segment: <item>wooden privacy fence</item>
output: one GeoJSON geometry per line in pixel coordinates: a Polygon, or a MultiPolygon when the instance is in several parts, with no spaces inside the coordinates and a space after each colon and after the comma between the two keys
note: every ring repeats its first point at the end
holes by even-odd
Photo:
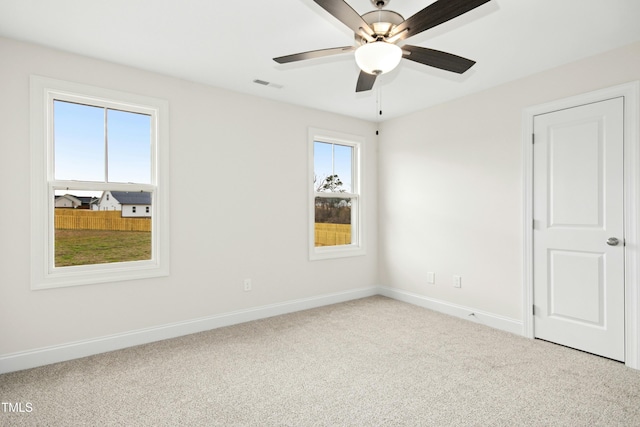
{"type": "MultiPolygon", "coordinates": [[[[83,230],[104,230],[127,231],[151,231],[151,218],[121,218],[121,211],[96,211],[80,209],[65,209],[59,208],[55,210],[55,229],[83,230]]],[[[351,243],[351,224],[315,223],[315,246],[324,246],[347,245],[351,243]]]]}
{"type": "Polygon", "coordinates": [[[346,245],[351,244],[351,225],[349,224],[315,223],[315,246],[325,246],[346,245]]]}
{"type": "Polygon", "coordinates": [[[59,208],[54,210],[55,216],[55,229],[84,230],[102,230],[125,231],[140,231],[151,232],[151,218],[121,218],[121,211],[96,211],[80,209],[63,209],[59,208]]]}

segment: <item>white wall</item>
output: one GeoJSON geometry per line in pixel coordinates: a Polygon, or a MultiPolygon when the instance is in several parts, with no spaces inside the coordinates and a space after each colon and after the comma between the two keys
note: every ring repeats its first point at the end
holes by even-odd
{"type": "Polygon", "coordinates": [[[55,207],[58,208],[72,208],[75,206],[74,205],[73,201],[67,198],[63,197],[60,197],[55,200],[55,207]]]}
{"type": "Polygon", "coordinates": [[[151,217],[151,208],[150,210],[151,205],[124,205],[122,208],[122,217],[151,217]],[[133,211],[134,207],[136,210],[135,212],[133,211]],[[149,209],[149,211],[146,210],[149,209]]]}
{"type": "Polygon", "coordinates": [[[99,210],[122,210],[122,206],[113,196],[110,191],[105,191],[102,195],[100,199],[99,206],[99,210]]]}
{"type": "Polygon", "coordinates": [[[355,290],[381,284],[444,302],[465,306],[512,319],[521,319],[522,263],[522,191],[521,114],[526,107],[640,78],[640,43],[542,73],[382,124],[378,147],[372,123],[239,94],[139,70],[0,38],[0,94],[0,180],[5,183],[4,191],[21,209],[0,209],[0,357],[80,341],[265,306],[355,290]],[[171,169],[171,277],[36,291],[29,287],[29,74],[39,75],[167,99],[170,103],[171,169]],[[365,136],[367,140],[365,164],[367,256],[310,262],[307,257],[307,130],[309,126],[365,136]],[[462,289],[451,287],[452,274],[462,275],[462,289]],[[253,291],[243,292],[242,279],[253,278],[253,291]],[[426,285],[426,272],[436,272],[436,285],[426,285]],[[278,193],[269,192],[266,176],[278,185],[278,193]]]}
{"type": "Polygon", "coordinates": [[[381,284],[447,303],[471,308],[511,319],[522,320],[522,173],[522,113],[526,107],[631,81],[640,79],[640,43],[541,73],[404,117],[382,123],[379,144],[379,246],[381,284]],[[462,288],[452,288],[452,275],[462,275],[462,288]],[[436,285],[427,284],[427,272],[435,272],[436,285]]]}
{"type": "Polygon", "coordinates": [[[0,209],[0,357],[20,352],[173,323],[289,301],[371,287],[377,284],[376,151],[375,126],[368,122],[238,94],[148,72],[0,38],[0,118],[0,179],[6,199],[13,201],[11,209],[0,209]],[[30,290],[29,223],[29,74],[38,75],[166,99],[170,105],[171,277],[36,291],[30,290]],[[366,256],[309,262],[307,247],[307,134],[309,126],[365,136],[366,140],[366,237],[368,248],[366,256]],[[243,278],[253,278],[253,291],[243,292],[243,278]]]}

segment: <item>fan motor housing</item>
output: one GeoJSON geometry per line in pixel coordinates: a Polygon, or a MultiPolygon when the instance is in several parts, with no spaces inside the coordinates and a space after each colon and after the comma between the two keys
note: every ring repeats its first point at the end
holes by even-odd
{"type": "MultiPolygon", "coordinates": [[[[363,14],[362,19],[367,22],[377,36],[382,37],[387,37],[392,29],[404,21],[403,16],[396,12],[388,10],[383,10],[379,9],[363,14]]],[[[355,36],[356,41],[360,44],[367,43],[367,40],[360,35],[356,33],[355,36]]],[[[375,0],[371,1],[375,4],[375,0]]]]}

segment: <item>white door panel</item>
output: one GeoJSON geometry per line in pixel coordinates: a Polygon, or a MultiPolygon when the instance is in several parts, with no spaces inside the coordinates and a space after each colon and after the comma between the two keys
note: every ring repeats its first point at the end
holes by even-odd
{"type": "Polygon", "coordinates": [[[573,321],[590,325],[604,326],[603,317],[604,309],[603,254],[560,250],[549,250],[548,304],[548,316],[573,321]],[[579,298],[579,304],[575,303],[579,298]]]}
{"type": "Polygon", "coordinates": [[[540,115],[534,117],[534,212],[535,226],[533,234],[534,250],[534,330],[537,337],[618,360],[624,361],[624,294],[623,197],[623,98],[617,98],[540,115]],[[609,237],[617,237],[621,243],[615,247],[606,243],[609,237]]]}
{"type": "Polygon", "coordinates": [[[560,226],[567,226],[571,227],[580,226],[602,227],[602,205],[603,199],[602,164],[602,139],[599,131],[602,126],[601,120],[585,120],[551,128],[548,141],[549,147],[549,155],[548,186],[550,193],[548,211],[548,221],[549,227],[560,226]]]}

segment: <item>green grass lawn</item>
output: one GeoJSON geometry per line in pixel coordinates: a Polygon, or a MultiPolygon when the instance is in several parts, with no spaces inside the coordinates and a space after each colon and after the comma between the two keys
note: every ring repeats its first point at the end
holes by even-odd
{"type": "Polygon", "coordinates": [[[55,267],[134,261],[151,259],[151,232],[90,230],[55,230],[55,267]]]}

